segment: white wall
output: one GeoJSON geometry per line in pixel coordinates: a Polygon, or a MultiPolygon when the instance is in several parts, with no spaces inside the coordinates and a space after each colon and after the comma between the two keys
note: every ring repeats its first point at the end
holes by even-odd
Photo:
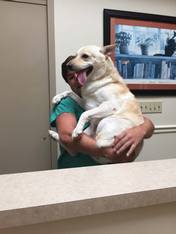
{"type": "MultiPolygon", "coordinates": [[[[56,80],[57,93],[69,88],[67,86],[61,77],[60,72],[60,67],[61,63],[67,56],[76,52],[78,48],[84,45],[90,44],[103,45],[103,10],[104,8],[148,13],[165,15],[176,16],[176,0],[150,0],[146,1],[136,0],[91,0],[87,1],[79,0],[55,0],[55,36],[56,46],[56,70],[57,82],[56,80]]],[[[144,147],[139,160],[146,159],[144,160],[153,159],[176,157],[176,146],[175,141],[176,133],[162,134],[164,133],[155,135],[149,140],[147,140],[144,147]]],[[[167,125],[176,124],[176,96],[172,97],[166,97],[163,96],[159,97],[149,97],[144,99],[154,100],[159,98],[163,103],[163,109],[162,114],[148,114],[147,116],[157,125],[167,125]]]]}

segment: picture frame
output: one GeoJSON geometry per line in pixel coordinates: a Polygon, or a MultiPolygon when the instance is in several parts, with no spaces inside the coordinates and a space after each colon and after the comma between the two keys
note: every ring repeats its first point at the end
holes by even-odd
{"type": "Polygon", "coordinates": [[[112,59],[119,72],[125,80],[130,89],[140,93],[165,93],[176,94],[175,89],[176,91],[176,17],[134,12],[104,9],[103,14],[103,41],[104,45],[112,44],[116,44],[115,52],[112,56],[112,59]]]}

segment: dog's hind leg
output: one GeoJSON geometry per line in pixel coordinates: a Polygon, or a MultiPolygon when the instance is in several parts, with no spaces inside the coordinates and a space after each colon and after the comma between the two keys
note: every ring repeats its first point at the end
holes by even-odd
{"type": "Polygon", "coordinates": [[[125,129],[133,127],[131,121],[127,120],[128,119],[119,118],[116,116],[110,116],[101,120],[98,125],[96,131],[96,143],[99,148],[103,147],[107,147],[112,145],[114,141],[114,137],[122,133],[125,129]]]}

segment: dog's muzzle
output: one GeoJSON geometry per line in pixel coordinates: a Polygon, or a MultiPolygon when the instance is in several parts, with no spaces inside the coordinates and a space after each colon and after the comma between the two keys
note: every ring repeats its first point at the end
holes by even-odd
{"type": "Polygon", "coordinates": [[[78,81],[81,86],[82,86],[86,83],[88,76],[92,71],[93,70],[93,66],[90,66],[84,69],[80,70],[75,69],[75,68],[72,64],[68,64],[67,67],[67,74],[70,75],[74,75],[74,76],[78,81]]]}

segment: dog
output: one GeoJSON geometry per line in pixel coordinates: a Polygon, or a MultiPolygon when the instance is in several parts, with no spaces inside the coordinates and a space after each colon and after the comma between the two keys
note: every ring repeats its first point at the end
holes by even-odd
{"type": "MultiPolygon", "coordinates": [[[[142,124],[144,121],[140,107],[138,102],[134,95],[130,91],[125,82],[112,62],[110,55],[115,48],[115,45],[110,45],[102,47],[92,45],[88,46],[85,46],[79,49],[76,54],[66,65],[67,74],[74,73],[76,77],[82,85],[81,92],[83,102],[81,103],[86,111],[82,114],[72,134],[73,139],[77,137],[83,132],[84,124],[89,121],[90,125],[87,134],[95,138],[98,147],[107,147],[112,145],[114,141],[114,137],[127,129],[142,124]]],[[[65,91],[62,95],[56,95],[52,102],[57,103],[63,97],[68,95],[77,96],[65,91]]],[[[110,162],[108,158],[105,161],[103,157],[98,159],[99,162],[104,163],[110,162]]]]}

